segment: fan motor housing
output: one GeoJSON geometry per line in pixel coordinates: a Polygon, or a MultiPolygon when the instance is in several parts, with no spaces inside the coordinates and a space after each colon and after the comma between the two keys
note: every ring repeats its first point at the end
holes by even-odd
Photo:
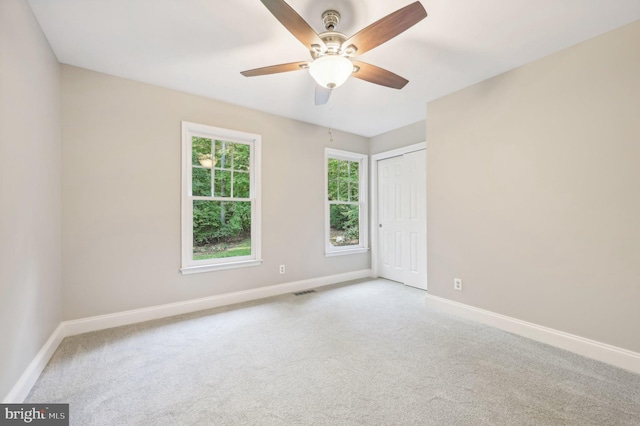
{"type": "Polygon", "coordinates": [[[327,31],[318,35],[325,44],[327,50],[323,50],[318,46],[313,46],[313,49],[309,50],[314,60],[321,56],[328,55],[336,54],[340,54],[340,50],[344,42],[348,38],[343,34],[338,32],[332,31],[327,31]]]}

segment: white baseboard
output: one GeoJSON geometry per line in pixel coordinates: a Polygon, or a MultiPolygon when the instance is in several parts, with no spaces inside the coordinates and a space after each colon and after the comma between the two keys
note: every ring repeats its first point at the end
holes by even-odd
{"type": "Polygon", "coordinates": [[[223,306],[325,286],[362,278],[369,278],[372,274],[371,269],[357,271],[292,282],[242,291],[168,304],[69,321],[63,321],[56,329],[23,373],[18,381],[4,399],[2,403],[22,403],[26,397],[55,351],[65,337],[114,327],[126,325],[223,306]]]}
{"type": "Polygon", "coordinates": [[[540,342],[564,349],[586,357],[607,363],[640,374],[640,353],[635,352],[543,326],[528,322],[447,299],[431,295],[426,295],[426,304],[438,310],[453,314],[501,329],[540,342]]]}
{"type": "Polygon", "coordinates": [[[371,273],[370,269],[304,280],[224,294],[208,297],[132,310],[68,321],[63,322],[65,335],[68,336],[147,321],[177,315],[249,301],[329,285],[362,278],[368,278],[371,273]]]}
{"type": "Polygon", "coordinates": [[[65,336],[63,323],[61,322],[25,370],[11,390],[4,398],[3,403],[22,403],[26,397],[65,336]]]}

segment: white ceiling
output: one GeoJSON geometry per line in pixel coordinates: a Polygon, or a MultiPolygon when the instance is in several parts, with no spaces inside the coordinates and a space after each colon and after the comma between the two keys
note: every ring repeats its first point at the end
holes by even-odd
{"type": "MultiPolygon", "coordinates": [[[[360,56],[360,60],[385,68],[408,79],[410,83],[400,91],[379,86],[353,78],[335,90],[328,106],[314,106],[314,83],[307,71],[248,78],[241,76],[240,71],[264,66],[310,59],[309,51],[276,20],[259,0],[29,0],[32,9],[60,62],[109,74],[195,94],[369,137],[424,119],[427,102],[631,22],[640,19],[640,0],[421,0],[430,16],[396,38],[360,56]]],[[[318,32],[323,31],[320,16],[325,9],[336,9],[343,15],[337,30],[349,36],[386,15],[412,2],[408,0],[288,0],[289,4],[318,32]]]]}

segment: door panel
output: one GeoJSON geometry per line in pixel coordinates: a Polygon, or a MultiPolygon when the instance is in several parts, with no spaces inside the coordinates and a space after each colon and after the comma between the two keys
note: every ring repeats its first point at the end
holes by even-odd
{"type": "Polygon", "coordinates": [[[378,183],[379,215],[379,239],[380,243],[379,250],[379,276],[402,283],[404,274],[402,256],[402,195],[402,157],[395,157],[378,162],[378,183]]]}
{"type": "Polygon", "coordinates": [[[378,215],[379,229],[378,266],[379,276],[426,290],[426,149],[395,157],[378,161],[378,215]]]}
{"type": "Polygon", "coordinates": [[[422,150],[403,155],[404,163],[404,170],[406,171],[405,188],[408,200],[408,211],[405,230],[410,236],[406,249],[411,263],[405,274],[404,283],[411,286],[426,289],[427,278],[426,273],[427,262],[426,245],[426,150],[422,150]]]}

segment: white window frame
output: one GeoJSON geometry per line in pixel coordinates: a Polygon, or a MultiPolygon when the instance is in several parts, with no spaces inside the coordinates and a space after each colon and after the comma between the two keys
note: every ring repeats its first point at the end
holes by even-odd
{"type": "Polygon", "coordinates": [[[364,253],[369,250],[368,243],[368,201],[367,197],[368,161],[368,155],[364,154],[334,149],[325,147],[324,167],[325,230],[324,236],[325,244],[325,256],[329,257],[335,256],[364,253]],[[350,161],[354,161],[359,163],[359,194],[358,198],[359,210],[359,244],[348,246],[335,246],[330,243],[330,207],[331,203],[328,198],[328,160],[331,158],[350,161]]]}
{"type": "Polygon", "coordinates": [[[232,130],[183,121],[182,126],[182,195],[181,199],[182,247],[182,266],[180,270],[182,274],[189,274],[260,265],[262,263],[261,252],[261,135],[232,130]],[[192,195],[192,137],[201,137],[216,140],[224,140],[229,142],[246,144],[250,146],[250,199],[239,199],[229,198],[229,201],[248,201],[252,203],[251,216],[251,239],[252,255],[215,259],[193,260],[193,200],[200,200],[216,199],[220,197],[199,197],[192,195]]]}

